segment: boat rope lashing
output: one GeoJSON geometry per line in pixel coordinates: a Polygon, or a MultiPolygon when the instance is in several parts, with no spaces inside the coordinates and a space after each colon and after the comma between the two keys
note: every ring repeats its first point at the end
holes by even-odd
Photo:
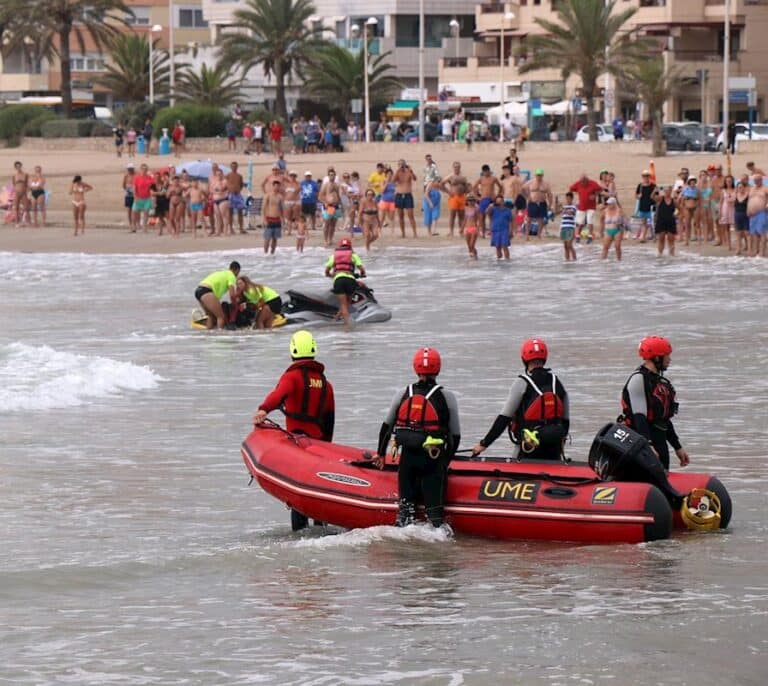
{"type": "Polygon", "coordinates": [[[719,497],[713,491],[703,488],[694,488],[684,499],[680,510],[683,521],[689,529],[699,531],[709,531],[719,529],[721,521],[721,505],[719,497]]]}
{"type": "Polygon", "coordinates": [[[538,432],[537,430],[523,429],[522,436],[521,447],[522,453],[529,454],[532,452],[538,447],[540,443],[538,432]]]}

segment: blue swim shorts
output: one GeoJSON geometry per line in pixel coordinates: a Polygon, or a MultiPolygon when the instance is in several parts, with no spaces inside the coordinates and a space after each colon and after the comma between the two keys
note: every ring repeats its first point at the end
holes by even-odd
{"type": "Polygon", "coordinates": [[[752,215],[749,219],[749,231],[750,235],[754,235],[761,236],[765,234],[768,222],[768,212],[764,210],[752,215]]]}

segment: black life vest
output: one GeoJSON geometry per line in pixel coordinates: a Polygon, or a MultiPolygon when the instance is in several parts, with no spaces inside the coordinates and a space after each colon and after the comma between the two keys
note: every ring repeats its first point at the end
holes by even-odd
{"type": "Polygon", "coordinates": [[[640,373],[643,378],[646,401],[648,423],[662,429],[667,429],[667,423],[678,411],[675,388],[667,378],[650,370],[642,364],[629,378],[622,391],[621,401],[623,414],[623,420],[626,425],[632,426],[632,420],[633,408],[631,408],[628,388],[629,382],[634,375],[640,373]]]}
{"type": "Polygon", "coordinates": [[[394,430],[395,439],[398,444],[413,448],[420,447],[428,435],[442,438],[447,441],[449,437],[449,426],[450,418],[447,402],[439,384],[419,382],[409,385],[404,394],[396,414],[394,430]]]}
{"type": "Polygon", "coordinates": [[[348,248],[339,248],[334,251],[334,256],[333,276],[341,272],[354,273],[354,266],[352,258],[353,252],[352,247],[348,248]]]}

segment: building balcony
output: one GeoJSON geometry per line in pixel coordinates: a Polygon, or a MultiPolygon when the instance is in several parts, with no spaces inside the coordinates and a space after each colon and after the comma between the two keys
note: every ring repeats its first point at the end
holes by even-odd
{"type": "MultiPolygon", "coordinates": [[[[499,56],[493,56],[479,57],[474,56],[466,58],[454,58],[446,57],[441,59],[439,65],[439,75],[438,79],[440,83],[493,82],[499,82],[502,77],[499,56]]],[[[524,74],[519,73],[519,67],[524,61],[522,57],[508,56],[504,64],[504,79],[509,82],[520,81],[562,81],[561,71],[557,69],[544,69],[524,74]]]]}
{"type": "Polygon", "coordinates": [[[26,73],[12,74],[0,72],[0,92],[44,91],[49,89],[49,82],[48,73],[42,73],[38,74],[26,73]]]}
{"type": "Polygon", "coordinates": [[[487,34],[499,34],[503,22],[505,31],[513,31],[519,29],[520,25],[520,6],[518,2],[491,2],[475,5],[475,12],[476,32],[482,35],[487,34]],[[514,13],[514,18],[505,20],[504,15],[509,12],[514,13]]]}
{"type": "MultiPolygon", "coordinates": [[[[725,0],[685,0],[681,2],[677,0],[640,0],[638,11],[633,20],[639,24],[680,24],[693,23],[697,24],[716,23],[723,23],[725,16],[725,0]]],[[[731,5],[731,21],[743,21],[743,14],[745,6],[749,7],[749,0],[732,0],[731,5]]]]}

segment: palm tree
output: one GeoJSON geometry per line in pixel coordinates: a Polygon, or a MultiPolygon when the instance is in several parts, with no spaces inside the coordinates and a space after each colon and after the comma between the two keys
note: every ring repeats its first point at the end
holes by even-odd
{"type": "Polygon", "coordinates": [[[572,74],[579,74],[587,106],[587,114],[591,140],[597,140],[596,120],[594,106],[597,78],[605,72],[620,76],[624,65],[638,58],[648,50],[648,44],[637,39],[633,33],[624,29],[625,25],[638,9],[631,7],[614,13],[618,0],[563,0],[556,6],[557,22],[537,17],[535,21],[547,34],[529,37],[526,44],[526,52],[533,55],[520,69],[521,73],[547,68],[559,68],[565,80],[572,74]]]}
{"type": "Polygon", "coordinates": [[[195,72],[187,65],[179,70],[177,75],[174,94],[179,100],[214,106],[225,107],[233,104],[240,99],[242,78],[230,77],[229,68],[220,61],[212,69],[203,63],[199,72],[195,72]]]}
{"type": "MultiPolygon", "coordinates": [[[[112,40],[108,63],[105,69],[105,73],[98,82],[109,89],[117,99],[130,103],[145,101],[149,91],[149,44],[146,36],[128,33],[116,35],[112,40]]],[[[167,94],[169,79],[169,59],[166,52],[157,48],[158,41],[156,38],[153,42],[153,84],[156,94],[167,94]]]]}
{"type": "Polygon", "coordinates": [[[17,18],[13,41],[18,44],[31,38],[36,46],[38,55],[46,57],[58,56],[61,63],[61,82],[62,104],[65,116],[72,117],[71,47],[70,42],[73,37],[82,54],[86,54],[86,44],[92,44],[101,52],[117,32],[120,24],[126,24],[126,18],[133,16],[132,10],[121,0],[2,0],[4,5],[17,18]]]}
{"type": "Polygon", "coordinates": [[[679,69],[666,70],[662,55],[653,54],[626,67],[622,79],[622,84],[627,91],[636,95],[644,102],[653,123],[652,135],[653,157],[664,155],[663,138],[662,134],[664,105],[679,89],[686,81],[679,69]]]}
{"type": "Polygon", "coordinates": [[[310,0],[245,0],[246,8],[234,11],[235,26],[241,31],[224,35],[221,42],[223,63],[228,67],[239,66],[244,74],[253,67],[261,66],[267,76],[274,75],[276,94],[276,114],[286,120],[287,112],[285,93],[285,84],[292,72],[300,75],[302,68],[309,63],[312,54],[321,45],[320,30],[309,26],[310,17],[318,13],[310,0]]]}
{"type": "MultiPolygon", "coordinates": [[[[349,117],[351,100],[364,98],[364,53],[362,49],[354,53],[331,43],[327,43],[317,51],[315,57],[305,70],[303,93],[315,101],[332,104],[349,117]]],[[[387,52],[369,59],[369,90],[371,105],[386,103],[391,95],[403,87],[402,83],[391,73],[393,66],[386,60],[392,53],[387,52]]]]}

